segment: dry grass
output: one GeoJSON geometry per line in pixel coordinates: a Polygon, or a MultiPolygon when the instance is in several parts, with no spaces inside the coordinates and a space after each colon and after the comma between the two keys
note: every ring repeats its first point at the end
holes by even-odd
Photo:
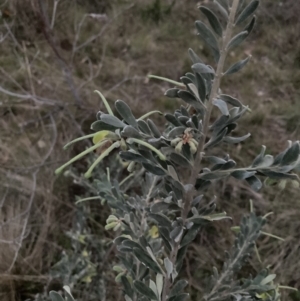
{"type": "MultiPolygon", "coordinates": [[[[1,300],[15,301],[30,297],[36,290],[29,282],[44,284],[48,282],[47,271],[62,248],[57,242],[61,240],[63,231],[69,229],[72,220],[74,195],[71,182],[63,178],[56,179],[53,174],[54,169],[72,154],[62,152],[62,147],[67,141],[88,131],[88,125],[102,105],[99,99],[92,91],[99,88],[111,102],[119,97],[130,103],[136,115],[158,106],[163,110],[173,110],[174,105],[161,95],[168,85],[146,80],[146,75],[150,73],[177,79],[190,68],[186,50],[190,46],[204,55],[208,52],[195,37],[193,23],[200,15],[194,8],[198,1],[177,2],[169,15],[162,14],[159,24],[142,16],[152,1],[136,1],[134,6],[126,2],[116,0],[112,1],[58,1],[57,8],[52,0],[44,1],[45,5],[41,9],[39,0],[11,0],[0,6],[4,17],[1,22],[0,66],[0,141],[0,199],[0,294],[1,300]]],[[[236,159],[247,165],[259,149],[259,145],[265,144],[273,154],[284,148],[287,139],[299,139],[300,97],[300,25],[298,21],[300,6],[297,1],[290,0],[285,2],[267,0],[262,3],[259,15],[259,24],[253,36],[239,53],[231,53],[232,60],[251,52],[253,56],[252,62],[239,78],[234,76],[224,82],[225,92],[232,93],[239,97],[252,108],[253,112],[247,115],[239,129],[239,133],[252,132],[252,138],[247,144],[237,147],[233,152],[236,159]]],[[[244,185],[229,181],[222,186],[223,196],[220,206],[233,215],[235,223],[247,207],[249,198],[253,199],[257,211],[263,213],[273,211],[274,215],[270,218],[269,231],[286,239],[284,243],[268,238],[262,239],[259,244],[263,263],[279,274],[280,283],[300,287],[300,223],[298,217],[300,210],[299,192],[292,189],[282,192],[275,188],[266,188],[262,194],[254,194],[244,185]]],[[[221,227],[217,227],[219,233],[212,242],[208,232],[202,233],[199,238],[208,249],[195,244],[190,252],[192,260],[187,262],[187,275],[193,279],[189,282],[196,292],[203,289],[201,280],[203,275],[196,272],[201,267],[208,272],[212,264],[220,265],[222,250],[230,245],[230,235],[221,227]]],[[[259,263],[254,258],[250,270],[259,269],[259,263]]]]}

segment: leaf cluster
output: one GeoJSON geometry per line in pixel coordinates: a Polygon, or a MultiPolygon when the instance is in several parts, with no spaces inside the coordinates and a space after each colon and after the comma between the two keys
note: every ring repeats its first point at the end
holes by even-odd
{"type": "MultiPolygon", "coordinates": [[[[114,241],[118,251],[120,264],[113,269],[118,273],[116,280],[122,284],[126,301],[146,300],[171,301],[182,301],[188,299],[188,294],[184,292],[186,281],[177,279],[179,274],[187,248],[197,235],[200,229],[212,222],[228,218],[225,212],[216,213],[216,205],[214,200],[206,204],[204,195],[212,183],[231,176],[240,181],[245,181],[256,191],[262,188],[262,179],[298,181],[298,176],[293,172],[300,167],[300,141],[290,142],[287,148],[275,157],[265,154],[265,146],[248,167],[238,167],[235,161],[221,151],[227,145],[243,143],[251,135],[247,133],[240,137],[234,135],[237,123],[249,110],[239,99],[221,92],[220,88],[221,78],[239,72],[250,60],[250,56],[225,68],[227,53],[237,47],[249,36],[254,27],[256,18],[253,14],[258,7],[259,1],[254,0],[247,4],[242,1],[233,0],[230,10],[228,0],[214,0],[216,12],[205,6],[199,7],[208,22],[196,21],[197,34],[208,46],[216,63],[216,68],[206,64],[202,60],[193,50],[189,48],[189,55],[192,63],[191,71],[180,78],[180,82],[169,81],[176,85],[164,94],[171,99],[181,99],[182,105],[172,113],[164,113],[166,126],[162,131],[150,116],[161,112],[153,111],[137,118],[132,112],[129,106],[122,100],[117,100],[112,109],[103,95],[97,91],[103,101],[108,113],[98,112],[97,119],[91,126],[95,145],[76,157],[76,160],[97,148],[101,149],[100,154],[84,175],[90,178],[94,169],[104,158],[117,149],[120,157],[126,162],[129,176],[120,183],[116,181],[110,181],[99,190],[99,198],[106,201],[112,211],[107,220],[106,230],[112,229],[120,234],[114,241]],[[123,188],[131,177],[137,180],[141,193],[124,193],[123,188]],[[219,115],[212,121],[212,110],[216,110],[219,115]]],[[[239,232],[232,249],[227,255],[222,271],[214,270],[210,283],[210,291],[204,296],[204,300],[255,300],[263,294],[265,300],[278,300],[277,287],[271,283],[274,277],[264,270],[252,279],[236,280],[235,276],[248,258],[266,220],[252,213],[242,219],[239,232]]],[[[68,163],[56,171],[61,171],[68,163]]]]}

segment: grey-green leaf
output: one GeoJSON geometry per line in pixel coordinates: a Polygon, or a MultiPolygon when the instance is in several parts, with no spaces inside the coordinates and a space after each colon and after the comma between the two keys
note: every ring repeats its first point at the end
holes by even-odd
{"type": "Polygon", "coordinates": [[[248,31],[249,35],[251,33],[255,25],[256,21],[256,16],[253,16],[253,17],[249,24],[245,27],[243,31],[248,31]]]}
{"type": "Polygon", "coordinates": [[[121,135],[122,133],[122,137],[130,138],[134,138],[141,139],[142,137],[142,136],[138,131],[137,129],[130,125],[128,125],[122,130],[121,135]]]}
{"type": "Polygon", "coordinates": [[[203,103],[205,101],[206,97],[206,86],[205,81],[201,74],[200,75],[197,71],[196,74],[196,79],[198,91],[199,96],[203,103]]]}
{"type": "Polygon", "coordinates": [[[249,133],[241,137],[236,137],[226,136],[223,141],[231,144],[236,144],[241,142],[245,140],[251,136],[251,134],[249,133]]]}
{"type": "Polygon", "coordinates": [[[289,165],[294,163],[298,160],[300,153],[300,146],[299,142],[295,142],[286,152],[283,157],[281,161],[280,165],[284,166],[285,165],[289,165]]]}
{"type": "Polygon", "coordinates": [[[299,177],[295,174],[290,174],[281,172],[277,172],[269,170],[262,170],[263,174],[272,179],[290,179],[297,180],[298,178],[299,177]]]}
{"type": "Polygon", "coordinates": [[[118,128],[123,128],[127,125],[124,123],[116,117],[112,115],[108,114],[102,114],[101,117],[101,121],[111,126],[118,128]]]}
{"type": "Polygon", "coordinates": [[[203,109],[204,105],[199,101],[197,101],[197,100],[193,94],[189,92],[184,90],[180,90],[178,93],[178,96],[188,104],[193,106],[194,108],[199,110],[203,109]]]}
{"type": "Polygon", "coordinates": [[[170,278],[170,276],[173,271],[173,264],[167,256],[164,260],[164,265],[166,269],[168,278],[170,278]]]}
{"type": "Polygon", "coordinates": [[[149,217],[153,219],[157,222],[159,226],[164,227],[169,227],[171,226],[171,222],[168,217],[167,217],[164,215],[160,213],[154,214],[156,213],[153,213],[149,214],[149,217]]]}
{"type": "Polygon", "coordinates": [[[134,288],[142,295],[152,300],[157,300],[157,297],[155,293],[149,287],[145,285],[142,281],[137,280],[135,281],[134,282],[134,288]]]}
{"type": "Polygon", "coordinates": [[[218,61],[220,56],[219,47],[218,43],[214,35],[211,31],[204,23],[200,21],[196,21],[196,27],[200,37],[212,48],[214,55],[215,60],[218,61]]]}
{"type": "MultiPolygon", "coordinates": [[[[227,128],[226,128],[220,132],[215,136],[211,137],[209,141],[205,144],[205,149],[210,148],[208,147],[213,147],[220,143],[223,139],[225,136],[227,132],[227,128]]],[[[225,117],[227,116],[223,115],[221,116],[225,116],[225,117]]]]}
{"type": "Polygon", "coordinates": [[[193,64],[199,63],[203,63],[203,62],[197,54],[190,48],[189,48],[188,52],[192,62],[193,62],[193,64]]]}
{"type": "Polygon", "coordinates": [[[264,156],[266,148],[265,146],[262,146],[262,149],[260,153],[254,160],[252,164],[252,167],[254,167],[258,166],[263,162],[264,158],[264,156]]]}
{"type": "Polygon", "coordinates": [[[143,162],[142,164],[145,169],[149,172],[155,175],[159,176],[163,176],[165,175],[165,171],[161,168],[159,167],[146,162],[143,162]]]}
{"type": "Polygon", "coordinates": [[[201,226],[199,225],[194,225],[188,230],[187,231],[181,242],[181,247],[185,246],[195,239],[195,238],[199,231],[201,226]]]}
{"type": "Polygon", "coordinates": [[[199,63],[197,63],[192,65],[192,69],[196,72],[201,73],[199,74],[206,73],[215,74],[215,73],[214,69],[205,64],[199,63]]]}
{"type": "Polygon", "coordinates": [[[190,296],[189,295],[188,293],[184,293],[180,294],[169,299],[171,301],[183,301],[188,300],[186,299],[190,296]]]}
{"type": "Polygon", "coordinates": [[[170,292],[170,297],[175,296],[180,294],[187,285],[189,283],[185,280],[180,280],[174,285],[173,286],[170,292]]]}
{"type": "Polygon", "coordinates": [[[165,96],[172,98],[177,98],[178,96],[177,97],[177,92],[180,90],[176,88],[170,88],[172,89],[168,89],[165,93],[165,96]]]}
{"type": "Polygon", "coordinates": [[[241,107],[239,108],[243,107],[242,103],[237,99],[229,95],[223,94],[222,93],[219,97],[224,101],[235,107],[241,107]]]}
{"type": "Polygon", "coordinates": [[[259,1],[257,0],[253,0],[255,1],[250,2],[240,14],[237,19],[235,23],[235,25],[239,25],[244,21],[251,15],[254,13],[257,8],[259,4],[259,1]]]}
{"type": "Polygon", "coordinates": [[[125,102],[121,100],[117,100],[115,103],[115,105],[116,109],[123,119],[130,125],[134,127],[137,127],[137,123],[135,117],[134,117],[130,108],[125,102]]]}
{"type": "Polygon", "coordinates": [[[260,190],[262,186],[262,184],[258,177],[254,176],[250,176],[252,177],[246,178],[246,180],[253,190],[256,191],[260,190]]]}
{"type": "Polygon", "coordinates": [[[224,75],[228,75],[233,74],[241,70],[248,62],[251,58],[251,56],[248,56],[247,58],[236,63],[231,66],[224,74],[224,75]]]}
{"type": "Polygon", "coordinates": [[[219,0],[215,0],[213,1],[214,3],[217,7],[219,11],[226,21],[228,20],[228,11],[222,4],[221,5],[219,0]]]}
{"type": "Polygon", "coordinates": [[[200,6],[200,9],[202,13],[206,16],[210,24],[214,31],[218,36],[222,37],[223,32],[222,27],[219,20],[215,14],[208,8],[203,6],[200,6]]]}
{"type": "Polygon", "coordinates": [[[230,10],[229,9],[229,5],[228,0],[217,0],[220,4],[221,6],[222,4],[222,8],[223,6],[226,11],[230,10]]]}
{"type": "Polygon", "coordinates": [[[244,4],[245,0],[239,0],[238,8],[237,11],[238,13],[242,11],[244,4]]]}
{"type": "Polygon", "coordinates": [[[149,161],[142,156],[136,153],[129,151],[120,152],[120,158],[126,161],[131,161],[141,163],[146,163],[149,161]]]}
{"type": "Polygon", "coordinates": [[[180,154],[176,153],[171,153],[170,158],[171,161],[180,166],[185,167],[191,167],[191,165],[190,161],[180,154]]]}
{"type": "Polygon", "coordinates": [[[62,296],[58,293],[54,291],[50,291],[49,295],[52,301],[65,301],[62,296]]]}
{"type": "Polygon", "coordinates": [[[71,293],[70,288],[69,286],[65,286],[62,288],[64,288],[66,299],[66,301],[75,301],[74,298],[71,293]]]}
{"type": "Polygon", "coordinates": [[[131,298],[133,298],[133,291],[130,283],[127,278],[128,277],[122,276],[121,279],[124,289],[125,293],[131,298]]]}
{"type": "Polygon", "coordinates": [[[241,32],[231,39],[227,46],[227,50],[230,50],[236,47],[242,43],[247,37],[249,33],[247,32],[249,31],[243,31],[241,32]]]}
{"type": "Polygon", "coordinates": [[[155,272],[157,273],[161,273],[161,271],[156,262],[153,261],[151,257],[146,254],[145,252],[141,252],[140,249],[136,248],[134,248],[133,251],[134,255],[136,256],[138,260],[151,269],[155,272]]]}
{"type": "Polygon", "coordinates": [[[97,132],[98,131],[106,130],[110,131],[114,131],[119,128],[114,126],[113,126],[103,122],[104,121],[98,120],[94,122],[91,125],[91,129],[97,132]]]}
{"type": "Polygon", "coordinates": [[[232,171],[231,176],[232,176],[237,179],[242,180],[243,180],[250,177],[255,175],[256,173],[256,171],[251,171],[251,172],[243,170],[237,170],[233,172],[232,171]]]}
{"type": "Polygon", "coordinates": [[[144,133],[148,135],[151,135],[151,131],[147,123],[148,122],[146,122],[143,120],[138,120],[137,123],[140,130],[144,133]]]}
{"type": "Polygon", "coordinates": [[[161,133],[160,132],[154,123],[151,119],[148,119],[147,122],[149,127],[155,138],[159,138],[161,137],[161,133]]]}
{"type": "Polygon", "coordinates": [[[228,108],[226,102],[221,99],[214,99],[212,103],[214,104],[212,105],[214,105],[219,108],[219,109],[223,115],[228,116],[229,114],[228,108]]]}

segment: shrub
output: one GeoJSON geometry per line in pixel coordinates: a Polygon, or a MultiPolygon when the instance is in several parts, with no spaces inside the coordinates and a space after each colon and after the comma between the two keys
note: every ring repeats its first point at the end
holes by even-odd
{"type": "MultiPolygon", "coordinates": [[[[189,53],[192,63],[192,71],[181,77],[181,82],[160,78],[171,83],[176,87],[166,91],[165,95],[173,100],[179,98],[184,103],[172,114],[168,113],[164,114],[167,125],[162,133],[150,117],[159,111],[152,111],[139,118],[135,117],[126,103],[120,100],[115,102],[116,116],[103,95],[97,91],[103,101],[108,113],[97,112],[97,120],[90,126],[95,133],[75,140],[71,143],[87,138],[93,138],[94,145],[55,171],[59,173],[70,164],[96,149],[100,150],[100,155],[91,165],[85,174],[87,178],[91,177],[95,167],[116,149],[120,150],[119,156],[128,163],[129,176],[120,182],[113,180],[99,189],[99,198],[106,201],[112,212],[107,219],[106,230],[114,230],[118,234],[114,241],[118,251],[119,264],[113,268],[117,273],[116,279],[123,287],[125,301],[147,300],[172,301],[180,301],[188,299],[188,294],[184,292],[187,282],[180,278],[180,272],[187,249],[200,230],[213,222],[230,218],[225,212],[217,213],[214,199],[207,204],[205,200],[213,183],[231,176],[240,181],[245,181],[256,191],[262,188],[262,180],[283,185],[288,181],[298,186],[298,176],[294,173],[300,166],[300,141],[290,142],[286,150],[274,157],[265,153],[265,146],[248,167],[239,167],[224,151],[226,145],[241,143],[249,137],[248,133],[241,137],[233,136],[238,120],[251,109],[236,98],[223,93],[220,89],[221,79],[238,72],[249,62],[251,56],[225,68],[227,54],[239,45],[249,36],[254,27],[256,19],[253,15],[260,1],[254,0],[246,5],[243,1],[233,0],[230,8],[227,0],[215,0],[217,15],[208,7],[200,5],[200,10],[207,19],[209,26],[201,21],[196,22],[197,33],[211,51],[216,67],[205,64],[193,50],[189,48],[189,53]],[[127,181],[134,179],[140,188],[128,195],[123,189],[127,181]],[[212,110],[218,111],[218,116],[213,119],[212,110]]],[[[250,214],[243,217],[239,226],[233,227],[236,233],[236,239],[230,251],[226,252],[222,270],[213,269],[212,275],[207,281],[207,290],[202,299],[209,301],[218,300],[280,300],[279,285],[275,283],[276,274],[270,274],[269,269],[263,269],[257,275],[241,278],[239,273],[255,247],[255,243],[260,234],[266,234],[262,229],[268,215],[258,216],[251,210],[250,214]]],[[[56,291],[49,293],[53,301],[64,300],[56,291]]],[[[66,300],[74,300],[66,286],[66,300]]]]}

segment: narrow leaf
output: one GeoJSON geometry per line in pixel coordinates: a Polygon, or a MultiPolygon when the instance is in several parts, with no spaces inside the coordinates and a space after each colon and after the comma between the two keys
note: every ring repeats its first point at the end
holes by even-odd
{"type": "Polygon", "coordinates": [[[118,128],[123,128],[127,125],[124,123],[116,117],[108,114],[102,114],[101,117],[101,121],[111,126],[118,128]]]}
{"type": "Polygon", "coordinates": [[[180,294],[187,285],[189,283],[185,280],[180,280],[174,285],[173,286],[170,293],[170,297],[175,296],[180,294]]]}
{"type": "Polygon", "coordinates": [[[177,92],[178,94],[179,89],[175,88],[170,88],[172,89],[168,89],[165,93],[165,96],[172,98],[176,98],[178,97],[177,92]]]}
{"type": "Polygon", "coordinates": [[[226,11],[230,10],[229,9],[229,5],[228,0],[217,0],[220,4],[221,6],[222,4],[222,8],[223,6],[226,11]]]}
{"type": "Polygon", "coordinates": [[[173,264],[167,256],[164,260],[164,265],[166,269],[168,278],[170,278],[171,275],[173,271],[173,264]]]}
{"type": "Polygon", "coordinates": [[[178,92],[178,96],[184,101],[188,104],[193,106],[195,109],[202,110],[204,107],[203,103],[197,100],[193,94],[187,91],[183,90],[182,90],[178,92]]]}
{"type": "Polygon", "coordinates": [[[251,134],[249,133],[241,137],[236,137],[226,136],[223,141],[231,144],[236,144],[241,142],[245,140],[251,136],[251,134]]]}
{"type": "Polygon", "coordinates": [[[281,172],[277,172],[270,170],[262,170],[262,173],[268,177],[272,179],[292,179],[297,180],[298,178],[299,177],[295,174],[290,174],[281,172]]]}
{"type": "Polygon", "coordinates": [[[233,74],[241,70],[248,62],[251,58],[252,57],[251,55],[249,56],[245,59],[238,62],[232,65],[224,74],[224,75],[228,75],[233,74]]]}
{"type": "Polygon", "coordinates": [[[142,295],[152,300],[157,300],[157,296],[156,295],[149,287],[145,285],[142,281],[137,280],[135,281],[134,282],[134,288],[142,295]]]}
{"type": "Polygon", "coordinates": [[[242,43],[247,37],[249,33],[247,32],[249,31],[242,31],[230,40],[226,48],[228,49],[226,50],[230,50],[236,47],[242,43]]]}
{"type": "Polygon", "coordinates": [[[257,8],[259,4],[259,1],[257,0],[253,0],[255,1],[250,2],[240,14],[237,19],[235,23],[235,25],[239,25],[244,21],[251,15],[254,13],[257,8]]]}
{"type": "Polygon", "coordinates": [[[149,217],[155,220],[159,226],[164,227],[169,227],[171,226],[171,222],[168,217],[167,217],[164,215],[160,213],[154,214],[155,213],[151,213],[150,215],[149,213],[149,217]]]}
{"type": "Polygon", "coordinates": [[[181,126],[181,125],[180,121],[173,115],[168,113],[166,114],[165,115],[166,120],[175,126],[181,126]]]}
{"type": "Polygon", "coordinates": [[[196,73],[196,79],[198,91],[198,94],[202,102],[205,102],[206,96],[206,86],[205,81],[201,74],[197,72],[196,73]]]}
{"type": "Polygon", "coordinates": [[[219,20],[215,14],[208,8],[203,6],[200,6],[200,9],[202,13],[206,16],[210,24],[214,31],[218,36],[222,37],[223,32],[222,27],[219,20]]]}
{"type": "Polygon", "coordinates": [[[260,153],[254,160],[252,164],[252,167],[255,167],[260,165],[263,160],[266,148],[267,147],[263,145],[260,153]]]}
{"type": "Polygon", "coordinates": [[[75,301],[74,297],[72,296],[71,291],[69,286],[65,285],[66,286],[63,286],[64,291],[65,291],[66,298],[67,300],[65,301],[75,301]]]}
{"type": "Polygon", "coordinates": [[[231,176],[232,176],[237,179],[242,180],[243,180],[250,177],[255,175],[256,173],[256,171],[248,172],[249,171],[237,170],[233,172],[232,171],[231,176]]]}
{"type": "Polygon", "coordinates": [[[154,123],[151,119],[148,119],[147,122],[149,127],[155,138],[159,138],[161,137],[161,133],[160,132],[154,123]]]}
{"type": "Polygon", "coordinates": [[[52,301],[65,301],[62,296],[58,293],[54,291],[50,291],[49,295],[52,301]]]}
{"type": "Polygon", "coordinates": [[[176,153],[172,153],[170,156],[171,161],[180,166],[185,167],[191,167],[191,163],[183,156],[180,154],[176,153]]]}
{"type": "Polygon", "coordinates": [[[243,31],[248,31],[249,35],[251,33],[255,25],[256,21],[256,16],[253,16],[253,17],[249,24],[245,27],[243,31]]]}
{"type": "Polygon", "coordinates": [[[241,107],[239,108],[243,107],[242,103],[237,99],[229,95],[223,94],[222,93],[219,97],[224,101],[235,107],[241,107]]]}
{"type": "Polygon", "coordinates": [[[199,225],[194,225],[188,230],[187,231],[181,242],[181,247],[183,247],[190,243],[190,242],[194,240],[199,231],[201,226],[199,225]]]}
{"type": "Polygon", "coordinates": [[[132,126],[131,125],[127,125],[122,131],[121,133],[122,137],[131,138],[143,139],[142,138],[143,136],[139,133],[137,129],[136,129],[132,126]]]}
{"type": "Polygon", "coordinates": [[[224,8],[224,6],[220,4],[221,3],[217,0],[214,0],[213,2],[216,6],[219,11],[225,20],[227,21],[229,16],[228,15],[228,10],[224,8]]]}
{"type": "Polygon", "coordinates": [[[157,273],[161,273],[161,271],[157,264],[158,263],[155,263],[149,255],[145,254],[145,252],[141,252],[140,249],[136,248],[134,248],[133,251],[134,255],[136,256],[138,260],[151,269],[155,272],[157,273]]]}
{"type": "Polygon", "coordinates": [[[285,165],[289,165],[294,163],[298,160],[300,153],[300,146],[299,142],[295,142],[286,152],[283,157],[281,161],[280,165],[284,166],[285,165]]]}
{"type": "Polygon", "coordinates": [[[137,127],[137,123],[135,117],[134,117],[130,108],[125,102],[121,100],[117,100],[115,103],[115,106],[118,112],[125,121],[126,122],[130,125],[134,127],[137,127]]]}
{"type": "Polygon", "coordinates": [[[192,69],[196,72],[201,73],[199,74],[206,73],[215,74],[215,73],[214,69],[209,66],[205,64],[199,63],[195,63],[197,64],[192,65],[192,69]]]}
{"type": "Polygon", "coordinates": [[[211,31],[204,23],[200,21],[196,21],[196,27],[200,37],[210,46],[213,51],[215,61],[218,61],[220,56],[219,46],[217,41],[214,35],[211,31]]]}
{"type": "Polygon", "coordinates": [[[188,50],[190,58],[193,63],[193,64],[200,63],[204,63],[196,53],[190,48],[188,49],[190,50],[188,50]]]}
{"type": "Polygon", "coordinates": [[[128,277],[122,276],[121,279],[121,281],[123,285],[125,293],[132,299],[133,297],[133,290],[130,283],[127,278],[128,277]]]}
{"type": "Polygon", "coordinates": [[[257,191],[261,189],[262,185],[261,181],[256,176],[252,176],[248,178],[246,178],[246,180],[251,187],[254,191],[257,191]]]}
{"type": "Polygon", "coordinates": [[[138,120],[137,123],[140,130],[142,132],[145,134],[149,135],[149,136],[151,135],[151,131],[147,123],[148,122],[146,122],[143,120],[138,120]]]}
{"type": "Polygon", "coordinates": [[[223,115],[228,116],[229,114],[228,108],[226,102],[221,99],[214,99],[212,103],[214,104],[212,105],[214,105],[219,108],[219,109],[223,115]]]}
{"type": "Polygon", "coordinates": [[[123,151],[125,152],[120,152],[120,154],[119,154],[121,158],[122,159],[126,161],[131,161],[141,163],[148,163],[148,160],[146,159],[142,156],[138,154],[131,151],[123,151]]]}
{"type": "Polygon", "coordinates": [[[149,172],[155,175],[159,176],[163,176],[165,175],[165,171],[161,168],[159,167],[146,162],[143,162],[142,164],[145,169],[149,172]]]}
{"type": "Polygon", "coordinates": [[[106,130],[109,131],[114,131],[119,128],[108,124],[107,124],[100,120],[98,120],[94,122],[91,125],[91,129],[97,132],[106,130]]]}

